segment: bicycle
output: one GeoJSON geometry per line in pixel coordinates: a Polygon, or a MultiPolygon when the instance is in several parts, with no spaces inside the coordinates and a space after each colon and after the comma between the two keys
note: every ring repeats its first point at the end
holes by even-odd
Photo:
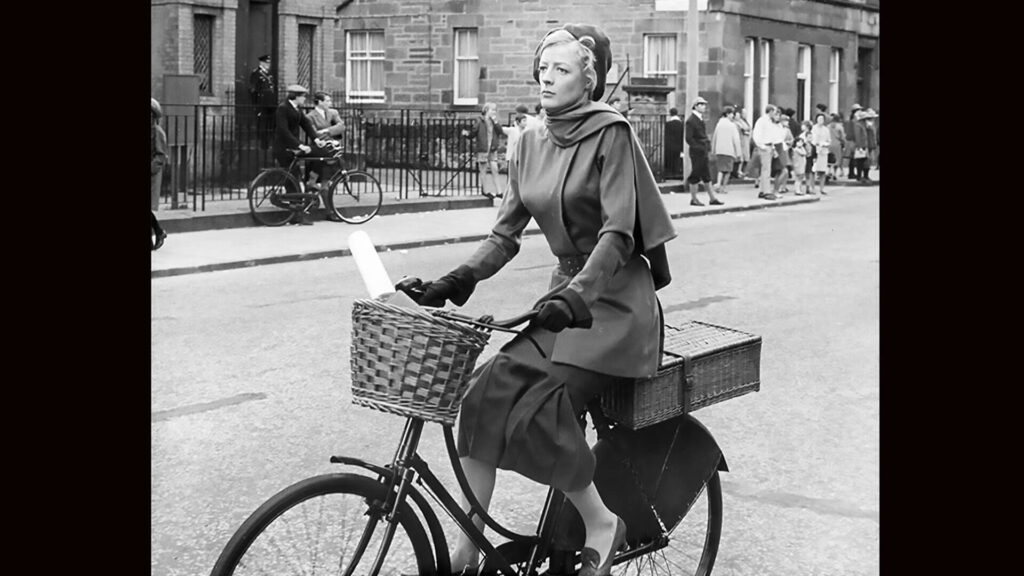
{"type": "MultiPolygon", "coordinates": [[[[478,573],[511,576],[575,574],[584,538],[582,519],[562,493],[549,488],[534,535],[519,534],[505,527],[484,511],[471,491],[457,456],[452,426],[459,401],[453,403],[446,417],[428,416],[414,408],[380,404],[366,399],[356,403],[406,417],[406,424],[390,465],[380,466],[352,456],[331,456],[329,462],[365,470],[371,474],[341,472],[311,477],[283,489],[254,511],[231,537],[212,570],[212,576],[259,574],[321,573],[319,568],[342,574],[451,574],[448,544],[437,515],[417,485],[466,533],[482,553],[478,573]],[[449,458],[459,486],[472,508],[467,514],[416,452],[426,420],[441,423],[449,458]],[[472,523],[475,515],[507,542],[495,545],[472,523]]],[[[606,418],[597,399],[586,406],[599,438],[593,449],[597,459],[594,481],[608,507],[627,522],[627,549],[615,556],[613,574],[710,574],[716,557],[722,528],[722,496],[719,472],[728,470],[722,451],[705,427],[688,413],[633,431],[606,418]]],[[[355,326],[357,308],[416,314],[478,335],[480,352],[493,330],[519,334],[532,341],[528,332],[513,329],[536,316],[535,310],[500,322],[487,315],[476,319],[446,310],[410,311],[374,301],[357,300],[352,312],[355,326]]],[[[392,329],[365,315],[361,321],[385,332],[392,329]]],[[[419,338],[424,336],[422,328],[408,328],[419,338]]],[[[362,361],[353,356],[353,371],[362,361]]],[[[477,356],[471,354],[470,372],[477,356]]]]}
{"type": "MultiPolygon", "coordinates": [[[[297,213],[307,214],[320,206],[322,192],[316,190],[308,191],[305,186],[294,174],[299,164],[305,161],[317,161],[340,164],[342,153],[340,145],[328,144],[334,155],[325,157],[304,155],[300,149],[288,149],[293,156],[289,168],[275,167],[264,169],[250,183],[247,195],[250,211],[256,222],[266,226],[281,226],[292,220],[297,213]]],[[[342,221],[352,224],[359,224],[369,221],[378,213],[382,204],[383,194],[379,181],[371,174],[362,170],[346,170],[342,168],[336,172],[325,185],[324,204],[342,221]]]]}

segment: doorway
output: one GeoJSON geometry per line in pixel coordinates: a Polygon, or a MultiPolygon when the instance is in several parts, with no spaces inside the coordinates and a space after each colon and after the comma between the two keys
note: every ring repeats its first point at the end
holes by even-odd
{"type": "Polygon", "coordinates": [[[266,53],[271,56],[270,72],[279,85],[279,67],[277,50],[278,38],[278,0],[239,0],[236,24],[235,105],[250,105],[248,90],[249,75],[257,66],[258,58],[266,53]]]}
{"type": "Polygon", "coordinates": [[[871,101],[872,87],[872,78],[874,66],[874,49],[861,47],[857,51],[858,56],[857,65],[856,93],[858,101],[864,108],[872,107],[871,101]]]}

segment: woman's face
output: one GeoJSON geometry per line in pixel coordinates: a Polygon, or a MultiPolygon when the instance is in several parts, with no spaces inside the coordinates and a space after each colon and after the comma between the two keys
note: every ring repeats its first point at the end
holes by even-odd
{"type": "Polygon", "coordinates": [[[569,44],[560,44],[546,48],[541,55],[538,68],[541,92],[540,99],[542,107],[546,110],[558,109],[576,103],[585,97],[586,91],[586,77],[583,72],[580,60],[574,47],[569,44]]]}
{"type": "Polygon", "coordinates": [[[825,116],[819,114],[816,118],[816,124],[820,125],[824,125],[825,123],[825,116]]]}

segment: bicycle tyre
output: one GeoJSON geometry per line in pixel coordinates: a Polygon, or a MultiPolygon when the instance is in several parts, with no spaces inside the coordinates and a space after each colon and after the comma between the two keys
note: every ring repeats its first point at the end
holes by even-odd
{"type": "Polygon", "coordinates": [[[669,544],[664,548],[613,566],[612,574],[616,576],[628,576],[644,574],[683,576],[681,575],[709,576],[712,571],[720,543],[723,510],[721,485],[719,472],[715,471],[705,484],[704,488],[685,517],[669,531],[669,544]],[[698,544],[703,529],[703,545],[698,544]],[[693,518],[691,514],[698,514],[701,518],[693,518]],[[700,553],[698,558],[695,553],[699,549],[700,553]],[[692,521],[687,524],[687,517],[692,521]]]}
{"type": "MultiPolygon", "coordinates": [[[[348,553],[359,541],[367,524],[382,516],[374,505],[384,500],[388,486],[368,477],[354,474],[328,474],[303,480],[278,492],[248,517],[230,539],[213,568],[210,576],[246,576],[252,574],[337,574],[347,567],[348,553]],[[333,514],[330,519],[324,517],[328,513],[333,514]]],[[[399,507],[398,526],[380,575],[406,573],[427,574],[435,572],[433,553],[427,534],[407,501],[399,507]]],[[[365,572],[371,566],[377,554],[379,542],[371,540],[357,564],[365,572]]],[[[387,523],[378,521],[371,537],[379,540],[387,523]]]]}
{"type": "Polygon", "coordinates": [[[262,225],[273,227],[284,225],[290,221],[294,215],[293,211],[279,206],[274,203],[277,195],[284,193],[293,193],[301,191],[300,183],[293,175],[283,169],[273,168],[262,172],[256,176],[250,184],[247,195],[250,211],[255,221],[262,225]]]}
{"type": "Polygon", "coordinates": [[[332,180],[329,188],[331,203],[330,209],[343,221],[350,224],[362,224],[373,218],[379,211],[382,205],[383,193],[379,181],[370,173],[360,170],[353,170],[341,173],[332,180]]]}

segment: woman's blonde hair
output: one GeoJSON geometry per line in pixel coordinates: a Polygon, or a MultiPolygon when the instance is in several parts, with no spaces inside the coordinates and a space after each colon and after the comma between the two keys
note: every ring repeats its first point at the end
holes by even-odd
{"type": "Polygon", "coordinates": [[[567,44],[573,46],[579,59],[580,66],[583,74],[587,81],[587,85],[585,89],[589,100],[597,84],[597,75],[595,64],[597,59],[593,50],[596,44],[593,38],[589,36],[582,36],[579,40],[565,29],[559,29],[551,32],[544,38],[537,51],[536,63],[540,64],[538,59],[547,48],[567,44]]]}

